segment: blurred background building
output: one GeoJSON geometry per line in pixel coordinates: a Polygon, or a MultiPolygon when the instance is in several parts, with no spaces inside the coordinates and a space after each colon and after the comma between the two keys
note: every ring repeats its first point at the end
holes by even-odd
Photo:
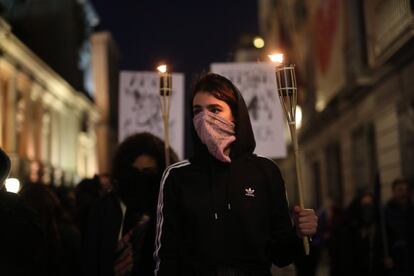
{"type": "MultiPolygon", "coordinates": [[[[381,187],[384,200],[389,199],[391,192],[390,183],[399,176],[413,180],[414,174],[412,167],[414,160],[414,87],[414,26],[413,1],[405,0],[374,0],[366,1],[352,0],[346,1],[334,0],[312,1],[259,0],[259,26],[266,45],[262,54],[262,61],[269,52],[279,51],[284,53],[288,63],[295,63],[300,96],[299,103],[303,111],[303,120],[299,135],[306,190],[306,206],[318,208],[330,198],[343,207],[349,202],[357,191],[367,189],[374,191],[381,187]]],[[[280,160],[291,198],[296,200],[294,162],[292,156],[286,160],[280,160]]]]}
{"type": "Polygon", "coordinates": [[[118,50],[110,34],[105,32],[94,33],[94,29],[99,22],[99,18],[89,1],[66,0],[60,1],[46,0],[22,1],[0,0],[0,104],[1,108],[0,121],[0,145],[13,159],[13,176],[25,181],[41,181],[48,183],[71,185],[78,182],[80,178],[92,176],[97,173],[109,172],[112,153],[116,143],[116,125],[118,73],[118,50]]]}

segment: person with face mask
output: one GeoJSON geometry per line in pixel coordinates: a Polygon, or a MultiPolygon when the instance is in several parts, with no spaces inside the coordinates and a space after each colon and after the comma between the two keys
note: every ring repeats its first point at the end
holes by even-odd
{"type": "MultiPolygon", "coordinates": [[[[131,136],[122,142],[117,149],[112,166],[112,180],[113,190],[102,197],[92,209],[84,239],[84,275],[153,275],[154,263],[152,255],[154,249],[156,210],[157,198],[161,174],[165,168],[164,151],[163,141],[149,133],[139,133],[131,136]]],[[[177,162],[177,155],[171,150],[170,154],[172,163],[177,162]]]]}
{"type": "Polygon", "coordinates": [[[255,141],[246,105],[238,89],[227,79],[219,75],[210,73],[201,78],[195,85],[191,102],[194,154],[189,160],[179,162],[167,168],[162,178],[158,201],[156,243],[154,255],[156,262],[155,275],[234,275],[270,275],[271,263],[281,266],[289,265],[297,255],[303,254],[302,237],[315,234],[317,225],[317,218],[313,210],[295,207],[295,225],[292,224],[283,180],[280,171],[274,162],[266,158],[254,155],[255,141]]]}
{"type": "Polygon", "coordinates": [[[372,276],[385,275],[386,272],[384,262],[384,246],[382,240],[382,232],[379,221],[379,207],[373,194],[368,191],[364,191],[357,194],[348,207],[344,223],[343,230],[340,234],[340,244],[339,248],[341,255],[341,269],[342,275],[372,276]]]}
{"type": "Polygon", "coordinates": [[[392,184],[392,198],[387,203],[385,207],[385,218],[388,242],[391,260],[389,267],[391,268],[392,274],[394,276],[403,276],[414,275],[414,269],[413,265],[414,259],[414,240],[413,236],[414,232],[414,206],[411,199],[412,195],[410,185],[408,181],[404,179],[395,179],[392,184]]]}

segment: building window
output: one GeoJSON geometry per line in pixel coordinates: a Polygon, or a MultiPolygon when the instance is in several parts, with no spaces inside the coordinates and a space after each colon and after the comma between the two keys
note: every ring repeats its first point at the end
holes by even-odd
{"type": "Polygon", "coordinates": [[[356,128],[352,133],[352,143],[353,173],[355,188],[356,191],[369,190],[373,191],[376,177],[376,175],[378,172],[377,165],[376,146],[376,142],[374,128],[372,123],[365,125],[356,128]]]}

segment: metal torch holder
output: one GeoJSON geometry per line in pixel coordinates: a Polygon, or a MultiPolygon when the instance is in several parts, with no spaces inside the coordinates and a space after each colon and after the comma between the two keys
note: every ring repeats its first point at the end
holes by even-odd
{"type": "MultiPolygon", "coordinates": [[[[282,65],[276,67],[275,70],[278,94],[283,111],[287,120],[291,136],[294,152],[294,156],[297,178],[297,187],[299,198],[299,206],[304,209],[303,184],[298,141],[296,127],[296,117],[297,95],[297,85],[295,71],[295,65],[282,65]]],[[[309,255],[310,246],[309,245],[309,237],[303,237],[303,244],[306,255],[309,255]]]]}
{"type": "Polygon", "coordinates": [[[163,122],[164,130],[164,141],[165,161],[165,165],[167,168],[170,164],[170,157],[169,152],[170,154],[169,135],[169,122],[170,106],[172,91],[172,75],[168,73],[160,73],[160,102],[163,122]]]}

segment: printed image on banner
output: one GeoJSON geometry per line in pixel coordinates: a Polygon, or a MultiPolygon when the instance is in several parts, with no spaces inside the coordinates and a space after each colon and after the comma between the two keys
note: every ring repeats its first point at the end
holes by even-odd
{"type": "Polygon", "coordinates": [[[284,126],[285,122],[276,89],[276,82],[274,68],[272,64],[262,63],[264,64],[252,63],[215,63],[211,65],[211,71],[224,76],[231,80],[241,92],[248,108],[256,142],[256,148],[255,153],[270,158],[281,158],[286,157],[286,146],[284,132],[284,126]]]}
{"type": "MultiPolygon", "coordinates": [[[[136,133],[149,132],[164,140],[164,133],[161,109],[159,86],[159,74],[154,72],[121,71],[120,76],[119,107],[119,142],[122,142],[127,137],[136,133]]],[[[169,126],[169,135],[170,145],[177,154],[181,161],[184,157],[184,75],[176,73],[172,75],[172,89],[169,126]]]]}

